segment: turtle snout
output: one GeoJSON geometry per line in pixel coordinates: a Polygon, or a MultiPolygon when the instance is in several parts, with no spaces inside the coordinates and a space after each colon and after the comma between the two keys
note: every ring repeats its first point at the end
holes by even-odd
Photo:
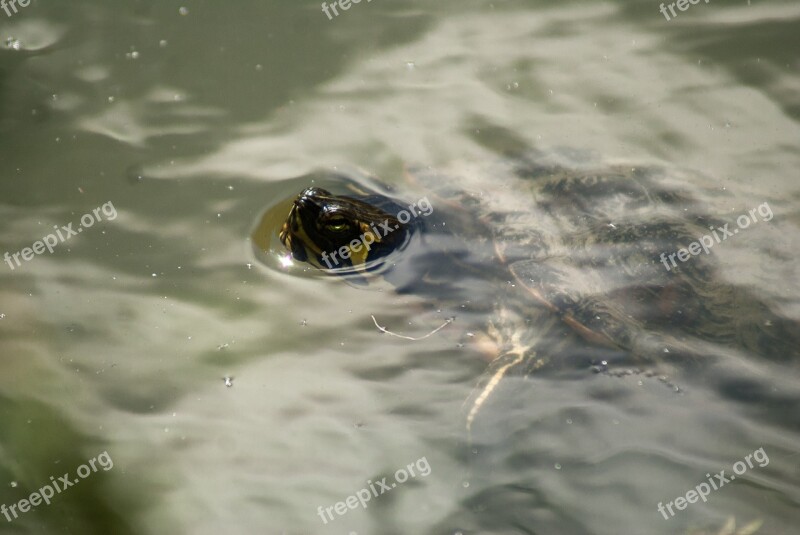
{"type": "Polygon", "coordinates": [[[321,188],[313,187],[309,187],[302,191],[295,200],[294,203],[297,206],[308,208],[312,206],[318,207],[326,199],[331,197],[330,192],[321,188]]]}

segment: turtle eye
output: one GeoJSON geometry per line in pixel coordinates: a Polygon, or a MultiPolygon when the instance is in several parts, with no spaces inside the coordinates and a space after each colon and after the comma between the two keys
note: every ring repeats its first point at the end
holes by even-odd
{"type": "Polygon", "coordinates": [[[331,220],[325,224],[325,228],[333,232],[342,232],[349,229],[349,224],[346,219],[342,218],[336,218],[331,220]]]}

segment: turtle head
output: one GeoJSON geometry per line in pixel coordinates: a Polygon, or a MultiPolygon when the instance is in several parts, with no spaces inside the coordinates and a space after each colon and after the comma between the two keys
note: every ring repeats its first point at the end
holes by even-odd
{"type": "Polygon", "coordinates": [[[392,215],[374,203],[347,196],[337,196],[322,188],[312,187],[304,190],[298,195],[280,232],[280,240],[291,252],[295,260],[307,262],[323,270],[347,267],[359,269],[366,267],[367,261],[387,254],[404,242],[406,228],[392,215]]]}

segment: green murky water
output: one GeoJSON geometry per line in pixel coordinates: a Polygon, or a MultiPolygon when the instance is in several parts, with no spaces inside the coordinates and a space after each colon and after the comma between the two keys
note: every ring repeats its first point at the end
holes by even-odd
{"type": "MultiPolygon", "coordinates": [[[[454,312],[387,288],[364,290],[296,268],[282,269],[276,254],[259,252],[250,239],[264,212],[301,191],[320,168],[355,174],[357,167],[399,186],[406,164],[441,166],[490,158],[491,132],[502,129],[545,153],[566,147],[612,161],[694,170],[691,186],[714,214],[729,221],[767,201],[775,215],[713,248],[724,280],[747,288],[786,320],[800,320],[800,196],[796,178],[800,164],[800,7],[794,2],[699,2],[666,21],[656,2],[362,1],[328,19],[317,1],[140,1],[32,2],[0,17],[0,254],[10,253],[0,266],[0,506],[0,533],[193,534],[678,534],[692,528],[764,520],[760,534],[795,534],[800,518],[800,374],[795,359],[765,359],[739,352],[710,366],[672,368],[680,394],[653,377],[612,377],[583,370],[509,382],[514,394],[486,413],[495,422],[474,450],[468,445],[462,407],[486,366],[458,318],[438,334],[416,342],[381,335],[370,316],[394,331],[423,336],[454,312]],[[657,510],[725,469],[728,476],[758,449],[755,463],[734,480],[666,519],[657,510]],[[403,483],[339,514],[335,505],[382,480],[395,481],[397,470],[416,471],[403,483]],[[19,501],[57,485],[52,498],[30,509],[19,501]],[[34,243],[54,233],[52,252],[34,243]]],[[[487,179],[486,190],[504,187],[487,179]]]]}

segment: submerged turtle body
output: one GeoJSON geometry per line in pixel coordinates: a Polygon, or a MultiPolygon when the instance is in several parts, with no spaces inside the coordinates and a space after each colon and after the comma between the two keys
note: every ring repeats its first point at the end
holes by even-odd
{"type": "MultiPolygon", "coordinates": [[[[797,356],[796,326],[775,314],[746,290],[724,282],[714,267],[712,254],[693,255],[688,261],[675,263],[668,257],[721,223],[707,214],[710,210],[682,188],[691,181],[674,171],[607,166],[600,168],[522,157],[496,162],[489,166],[458,166],[447,170],[409,169],[406,176],[413,190],[431,200],[432,214],[402,224],[391,210],[408,205],[383,196],[381,205],[363,195],[337,195],[306,190],[297,200],[280,237],[298,259],[308,261],[311,253],[349,245],[385,220],[398,227],[388,236],[375,236],[375,254],[392,267],[382,273],[400,291],[428,296],[437,307],[469,303],[472,311],[489,318],[484,331],[497,349],[483,388],[476,393],[467,415],[468,429],[502,378],[511,373],[525,374],[566,363],[603,370],[610,366],[660,362],[666,357],[698,359],[720,356],[720,348],[733,348],[766,357],[782,359],[797,356]],[[325,222],[326,210],[345,215],[347,232],[339,237],[325,222]],[[315,213],[303,208],[310,203],[305,197],[314,197],[315,213]]],[[[357,272],[369,271],[372,250],[350,265],[357,272]]]]}

